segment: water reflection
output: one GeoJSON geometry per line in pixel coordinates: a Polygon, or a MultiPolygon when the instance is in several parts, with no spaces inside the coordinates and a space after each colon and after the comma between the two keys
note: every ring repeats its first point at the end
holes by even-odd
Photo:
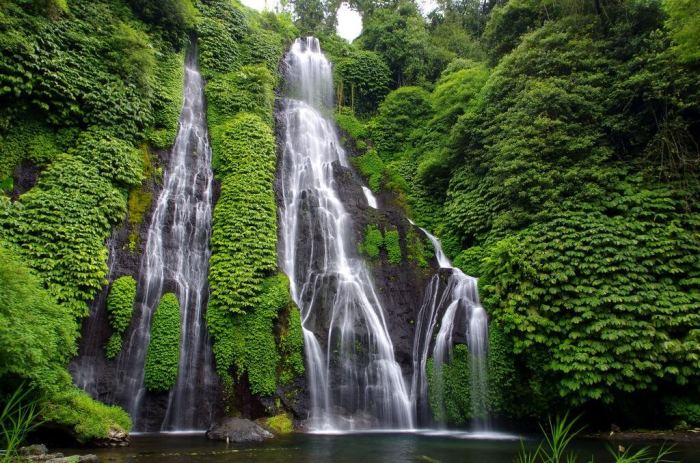
{"type": "MultiPolygon", "coordinates": [[[[270,440],[264,443],[245,446],[208,441],[204,436],[182,435],[148,435],[134,436],[131,447],[114,449],[72,449],[58,450],[68,454],[85,453],[96,453],[102,463],[240,463],[245,462],[264,463],[379,463],[390,462],[455,463],[459,462],[480,463],[511,463],[517,454],[520,444],[518,439],[476,439],[472,433],[454,433],[447,435],[428,435],[424,433],[391,434],[387,433],[370,433],[368,434],[328,435],[296,434],[270,440]]],[[[588,460],[593,455],[597,463],[611,461],[604,442],[592,440],[578,440],[572,448],[588,460]]],[[[678,445],[673,459],[689,462],[700,461],[700,445],[678,445]]],[[[536,441],[530,438],[525,445],[535,445],[536,441]]],[[[632,448],[640,448],[647,444],[635,444],[632,448]]]]}

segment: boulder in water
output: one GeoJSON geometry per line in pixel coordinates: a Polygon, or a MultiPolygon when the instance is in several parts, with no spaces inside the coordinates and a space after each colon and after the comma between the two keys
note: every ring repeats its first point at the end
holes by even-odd
{"type": "Polygon", "coordinates": [[[226,440],[239,443],[250,442],[260,442],[265,439],[274,437],[272,434],[250,420],[238,418],[226,418],[211,427],[206,434],[209,439],[216,440],[226,440]]]}

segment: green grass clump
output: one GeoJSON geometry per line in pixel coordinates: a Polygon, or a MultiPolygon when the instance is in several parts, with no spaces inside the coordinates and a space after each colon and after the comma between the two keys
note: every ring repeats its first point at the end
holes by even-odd
{"type": "Polygon", "coordinates": [[[180,306],[177,296],[172,293],[166,293],[162,298],[153,315],[151,331],[151,337],[146,357],[144,373],[144,382],[147,389],[154,392],[166,392],[174,386],[177,379],[180,350],[181,323],[180,306]]]}
{"type": "MultiPolygon", "coordinates": [[[[567,412],[563,417],[558,416],[553,420],[549,417],[547,427],[539,425],[544,438],[534,450],[527,450],[522,440],[519,455],[514,459],[514,463],[554,463],[565,462],[569,463],[592,462],[594,457],[581,456],[577,451],[569,449],[572,442],[584,429],[577,426],[578,417],[571,419],[567,412]]],[[[613,463],[673,463],[677,460],[668,459],[672,454],[672,448],[664,445],[655,454],[647,447],[634,451],[630,448],[620,446],[616,449],[607,447],[613,463]]]]}

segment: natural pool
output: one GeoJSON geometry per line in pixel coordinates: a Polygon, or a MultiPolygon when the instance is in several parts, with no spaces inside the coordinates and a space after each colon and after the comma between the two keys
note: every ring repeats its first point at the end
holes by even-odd
{"type": "MultiPolygon", "coordinates": [[[[103,463],[130,463],[137,462],[158,463],[205,462],[209,463],[252,462],[280,463],[301,462],[359,463],[402,462],[452,463],[463,462],[486,463],[511,463],[519,451],[520,441],[515,435],[510,438],[486,438],[465,433],[448,433],[427,432],[423,433],[380,433],[335,435],[297,434],[276,438],[260,444],[250,445],[238,445],[209,441],[202,435],[146,435],[134,436],[130,447],[111,449],[56,449],[67,454],[85,453],[96,453],[103,463]]],[[[604,442],[584,439],[576,441],[572,448],[578,451],[584,461],[589,461],[591,455],[595,456],[595,462],[609,462],[610,458],[604,442]]],[[[700,461],[700,445],[679,444],[675,448],[674,460],[691,463],[700,461]]],[[[537,440],[527,439],[526,445],[535,445],[537,440]]],[[[632,448],[639,448],[645,444],[635,443],[632,448]]]]}

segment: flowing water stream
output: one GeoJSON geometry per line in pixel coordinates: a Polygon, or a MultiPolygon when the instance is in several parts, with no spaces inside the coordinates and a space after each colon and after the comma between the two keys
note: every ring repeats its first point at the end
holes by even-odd
{"type": "Polygon", "coordinates": [[[190,53],[185,70],[185,92],[178,133],[163,177],[163,189],[158,198],[149,229],[138,281],[135,320],[118,361],[117,402],[124,405],[134,420],[134,431],[150,430],[144,419],[143,403],[146,392],[144,385],[144,368],[150,337],[152,315],[164,292],[171,291],[179,297],[181,310],[181,334],[179,366],[176,384],[167,396],[167,410],[160,427],[162,431],[203,429],[209,424],[212,411],[212,393],[216,384],[212,355],[206,329],[205,318],[208,291],[207,278],[210,253],[208,246],[211,228],[213,177],[204,103],[203,80],[197,69],[196,54],[190,53]]]}
{"type": "Polygon", "coordinates": [[[450,273],[446,286],[441,289],[440,274],[435,274],[429,283],[418,315],[414,340],[413,356],[412,399],[416,407],[418,416],[424,420],[429,418],[430,411],[427,399],[428,383],[426,376],[427,361],[434,332],[439,322],[439,329],[433,344],[432,353],[436,392],[441,409],[436,412],[443,423],[445,418],[444,401],[444,384],[442,384],[442,369],[444,364],[450,360],[452,354],[453,336],[456,320],[466,320],[466,331],[469,353],[471,382],[470,393],[473,421],[475,430],[488,429],[487,387],[487,362],[488,324],[486,312],[480,302],[477,285],[477,279],[465,274],[459,269],[454,267],[443,251],[440,241],[426,230],[421,228],[433,245],[438,263],[441,269],[448,269],[450,273]],[[438,320],[441,312],[442,318],[438,320]]]}
{"type": "Polygon", "coordinates": [[[352,430],[376,428],[413,428],[412,407],[401,369],[395,358],[383,311],[365,262],[357,253],[352,236],[353,224],[340,199],[335,174],[339,168],[348,168],[347,156],[342,149],[333,123],[323,114],[332,107],[332,77],[330,64],[322,53],[317,38],[296,39],[285,60],[287,96],[283,103],[284,143],[281,166],[281,182],[282,204],[280,210],[281,244],[280,263],[290,279],[292,296],[301,310],[307,370],[311,400],[311,430],[352,430]]]}

